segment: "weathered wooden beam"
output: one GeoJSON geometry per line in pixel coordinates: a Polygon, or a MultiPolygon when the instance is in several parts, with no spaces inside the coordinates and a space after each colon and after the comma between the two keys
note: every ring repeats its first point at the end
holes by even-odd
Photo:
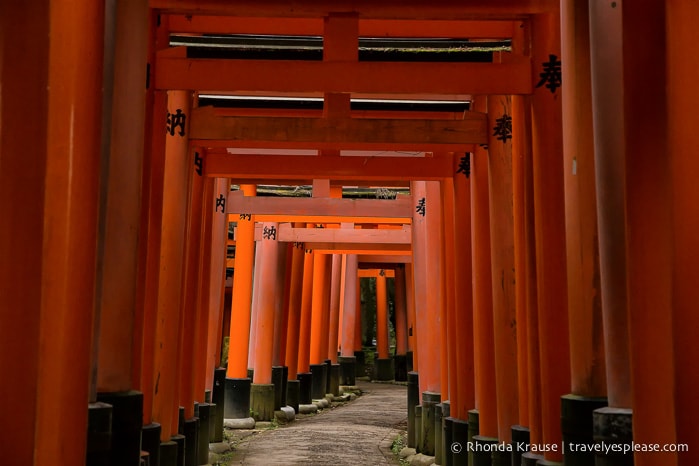
{"type": "Polygon", "coordinates": [[[290,1],[286,0],[238,0],[234,2],[227,0],[149,0],[150,8],[159,9],[166,13],[174,13],[192,15],[223,15],[253,17],[281,17],[314,18],[327,16],[331,13],[351,12],[358,13],[361,18],[374,19],[424,19],[443,20],[520,18],[524,15],[556,11],[559,7],[559,0],[499,0],[495,3],[491,0],[432,0],[428,2],[421,0],[335,0],[331,1],[303,0],[290,1]]]}
{"type": "Polygon", "coordinates": [[[416,94],[426,93],[447,95],[460,94],[530,94],[532,90],[532,75],[530,58],[522,56],[502,56],[508,60],[502,63],[406,62],[272,60],[196,59],[186,58],[185,47],[173,47],[157,53],[155,85],[157,89],[187,89],[205,91],[231,92],[252,91],[285,92],[330,92],[416,94]]]}
{"type": "Polygon", "coordinates": [[[395,265],[400,264],[408,264],[412,263],[412,255],[394,255],[372,254],[367,255],[359,255],[358,260],[361,268],[361,264],[391,264],[395,265]]]}
{"type": "Polygon", "coordinates": [[[347,222],[348,220],[338,220],[333,217],[396,218],[406,218],[412,215],[413,206],[410,198],[402,196],[392,200],[384,199],[354,199],[318,198],[264,197],[243,196],[240,191],[229,192],[226,208],[228,214],[255,214],[255,220],[260,221],[259,215],[277,215],[294,216],[311,215],[324,217],[323,222],[347,222]]]}
{"type": "MultiPolygon", "coordinates": [[[[324,31],[322,18],[264,18],[258,17],[186,15],[170,15],[168,25],[171,33],[202,34],[209,33],[226,34],[291,35],[307,35],[318,36],[323,35],[324,31]]],[[[432,21],[408,19],[404,20],[359,20],[359,37],[391,37],[432,38],[439,37],[448,38],[493,39],[510,38],[513,34],[513,21],[464,21],[442,20],[432,21]]]]}
{"type": "Polygon", "coordinates": [[[439,149],[444,150],[463,151],[472,144],[487,144],[488,132],[486,114],[465,111],[463,120],[399,119],[306,118],[300,117],[237,117],[219,116],[213,107],[201,107],[192,111],[189,136],[192,144],[210,148],[213,140],[218,145],[229,147],[306,148],[312,147],[322,149],[364,149],[407,150],[414,151],[439,149]]]}
{"type": "Polygon", "coordinates": [[[334,180],[348,180],[381,182],[385,180],[436,180],[453,176],[455,172],[452,157],[372,157],[350,156],[291,156],[223,154],[208,154],[204,155],[203,171],[206,176],[231,178],[234,183],[238,180],[266,180],[264,184],[276,180],[290,180],[305,181],[321,178],[328,178],[334,180]]]}
{"type": "MultiPolygon", "coordinates": [[[[279,224],[276,234],[278,241],[285,242],[320,243],[340,243],[363,244],[411,244],[411,229],[410,225],[405,225],[400,229],[348,229],[326,228],[294,228],[288,223],[279,224]]],[[[260,223],[255,228],[255,240],[261,240],[263,236],[263,229],[260,223]]]]}
{"type": "Polygon", "coordinates": [[[388,278],[395,278],[395,271],[391,268],[374,268],[376,267],[369,268],[365,268],[360,266],[358,272],[358,278],[372,278],[377,277],[382,275],[388,278]]]}
{"type": "Polygon", "coordinates": [[[337,243],[315,242],[309,242],[304,244],[306,249],[311,249],[317,253],[342,254],[371,254],[394,255],[402,256],[411,252],[411,245],[397,244],[375,244],[371,245],[367,244],[337,243]]]}

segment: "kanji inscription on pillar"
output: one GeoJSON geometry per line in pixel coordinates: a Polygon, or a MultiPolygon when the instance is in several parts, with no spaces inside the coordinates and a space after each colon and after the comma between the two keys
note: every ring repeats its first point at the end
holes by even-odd
{"type": "Polygon", "coordinates": [[[553,94],[562,84],[562,77],[561,62],[555,54],[549,54],[549,61],[542,64],[543,70],[539,75],[541,79],[536,86],[537,88],[543,86],[547,87],[553,94]]]}
{"type": "Polygon", "coordinates": [[[416,213],[424,217],[426,212],[426,201],[425,197],[423,197],[418,200],[418,203],[416,207],[416,213]]]}
{"type": "Polygon", "coordinates": [[[512,117],[504,113],[501,117],[496,119],[496,125],[493,129],[493,136],[497,139],[504,142],[508,139],[512,139],[512,117]]]}
{"type": "Polygon", "coordinates": [[[244,213],[239,215],[239,220],[246,220],[250,221],[251,219],[251,214],[247,213],[244,213]]]}
{"type": "Polygon", "coordinates": [[[220,194],[216,200],[216,204],[215,211],[218,211],[218,208],[221,207],[221,212],[225,214],[225,208],[226,200],[223,194],[220,194]]]}
{"type": "Polygon", "coordinates": [[[202,176],[203,172],[203,160],[199,153],[195,151],[194,154],[194,161],[195,171],[197,175],[202,176]]]}
{"type": "Polygon", "coordinates": [[[470,166],[470,158],[471,154],[468,152],[466,152],[465,155],[460,158],[459,165],[456,173],[462,173],[467,177],[465,178],[469,178],[470,174],[471,167],[470,166]]]}
{"type": "Polygon", "coordinates": [[[166,132],[173,136],[177,133],[180,136],[185,136],[185,130],[186,116],[181,109],[177,109],[175,113],[173,114],[169,112],[167,113],[167,117],[166,132]]]}
{"type": "Polygon", "coordinates": [[[276,238],[277,230],[275,226],[264,226],[263,229],[263,239],[270,240],[276,240],[276,238]]]}
{"type": "Polygon", "coordinates": [[[305,248],[304,247],[304,243],[302,242],[294,242],[293,244],[294,248],[301,249],[305,248]]]}

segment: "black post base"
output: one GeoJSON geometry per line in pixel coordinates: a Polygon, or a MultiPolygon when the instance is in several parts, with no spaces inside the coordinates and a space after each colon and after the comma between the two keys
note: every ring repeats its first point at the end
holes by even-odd
{"type": "Polygon", "coordinates": [[[396,354],[393,358],[394,366],[394,381],[407,381],[408,366],[407,365],[407,359],[406,355],[400,355],[396,354]]]}
{"type": "Polygon", "coordinates": [[[320,399],[324,398],[326,391],[326,364],[310,364],[310,370],[312,375],[311,382],[311,395],[312,399],[320,399]]]}
{"type": "Polygon", "coordinates": [[[453,465],[456,466],[469,466],[469,455],[470,455],[468,447],[469,435],[469,423],[463,420],[452,418],[452,443],[451,445],[453,465]]]}
{"type": "Polygon", "coordinates": [[[632,410],[628,409],[606,407],[598,409],[593,412],[593,434],[595,442],[602,442],[606,444],[620,444],[629,446],[627,455],[622,452],[597,452],[595,458],[595,466],[632,466],[634,463],[633,454],[630,447],[633,439],[632,422],[632,410]]]}
{"type": "Polygon", "coordinates": [[[140,462],[142,421],[143,417],[143,393],[136,391],[127,391],[123,392],[106,392],[97,394],[97,401],[112,405],[112,434],[111,457],[113,463],[128,466],[132,465],[138,466],[140,462]]]}
{"type": "Polygon", "coordinates": [[[286,405],[294,409],[295,413],[299,414],[300,384],[300,380],[287,380],[286,387],[286,405]]]}
{"type": "Polygon", "coordinates": [[[149,453],[149,461],[151,465],[156,465],[160,464],[160,457],[161,445],[160,441],[161,431],[161,425],[157,423],[152,423],[142,427],[141,435],[141,449],[149,453]]]}
{"type": "Polygon", "coordinates": [[[299,404],[308,404],[312,403],[312,373],[300,373],[296,375],[299,382],[299,404]]]}
{"type": "Polygon", "coordinates": [[[561,428],[563,444],[563,450],[566,466],[582,466],[594,464],[594,452],[580,451],[576,446],[582,444],[587,445],[593,444],[593,411],[607,406],[607,400],[604,396],[599,398],[583,397],[570,394],[561,397],[561,428]],[[576,447],[571,448],[571,443],[576,447]]]}
{"type": "Polygon", "coordinates": [[[241,419],[250,417],[250,400],[251,380],[247,378],[240,379],[236,378],[225,378],[225,404],[224,419],[241,419]]]}
{"type": "Polygon", "coordinates": [[[197,449],[197,465],[203,465],[208,464],[209,443],[210,429],[211,405],[208,403],[199,403],[199,431],[197,449]]]}
{"type": "Polygon", "coordinates": [[[407,443],[408,447],[415,448],[417,444],[416,439],[416,431],[419,427],[416,422],[415,415],[415,408],[419,403],[419,395],[418,372],[409,372],[408,375],[407,398],[408,421],[407,436],[407,443]]]}
{"type": "Polygon", "coordinates": [[[110,457],[112,446],[112,405],[101,402],[88,404],[88,430],[87,439],[86,466],[110,466],[111,462],[110,457]]]}
{"type": "Polygon", "coordinates": [[[214,383],[212,395],[212,403],[216,405],[214,410],[215,414],[212,418],[213,428],[210,432],[210,441],[215,442],[223,442],[223,424],[225,409],[226,390],[225,386],[226,374],[226,369],[222,367],[214,370],[214,383]]]}
{"type": "Polygon", "coordinates": [[[341,356],[338,359],[340,367],[340,380],[339,384],[347,386],[354,386],[356,383],[356,375],[355,371],[356,361],[356,357],[352,356],[349,357],[341,356]]]}

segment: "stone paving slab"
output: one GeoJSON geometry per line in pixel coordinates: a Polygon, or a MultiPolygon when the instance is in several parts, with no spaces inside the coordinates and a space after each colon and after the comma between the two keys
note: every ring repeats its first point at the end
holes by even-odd
{"type": "Polygon", "coordinates": [[[309,465],[356,466],[393,465],[397,464],[390,451],[390,443],[404,426],[407,418],[407,395],[405,386],[359,382],[363,395],[348,403],[333,403],[333,407],[311,415],[299,415],[296,421],[282,427],[258,432],[254,435],[249,435],[238,441],[230,458],[225,464],[236,465],[309,465]]]}

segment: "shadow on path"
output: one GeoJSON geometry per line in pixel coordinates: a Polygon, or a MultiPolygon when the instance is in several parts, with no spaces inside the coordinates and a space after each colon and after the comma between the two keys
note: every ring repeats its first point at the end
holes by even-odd
{"type": "Polygon", "coordinates": [[[359,382],[363,395],[352,401],[313,415],[301,415],[296,421],[276,429],[265,430],[246,437],[237,444],[230,464],[257,465],[364,465],[368,466],[398,464],[391,456],[390,442],[401,429],[405,430],[407,419],[407,396],[406,387],[400,385],[359,382]]]}

